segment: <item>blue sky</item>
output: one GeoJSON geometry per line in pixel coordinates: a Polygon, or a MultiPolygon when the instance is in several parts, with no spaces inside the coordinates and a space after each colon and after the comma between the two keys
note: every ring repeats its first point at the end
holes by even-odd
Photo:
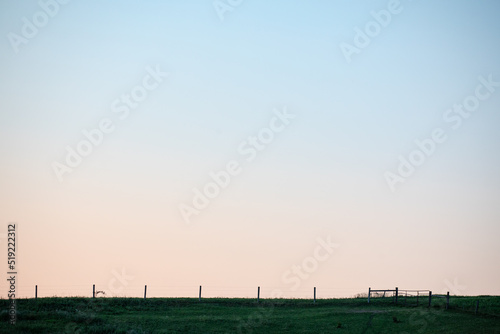
{"type": "Polygon", "coordinates": [[[385,10],[397,2],[301,1],[242,1],[220,18],[211,1],[75,1],[57,5],[58,9],[27,43],[12,47],[10,33],[23,37],[24,16],[30,23],[49,1],[3,1],[0,5],[0,108],[0,221],[19,223],[21,289],[29,296],[33,285],[55,285],[45,268],[52,268],[67,293],[80,293],[79,287],[95,283],[107,286],[113,271],[124,268],[135,277],[125,292],[133,296],[139,285],[165,287],[161,293],[175,295],[175,286],[217,285],[234,287],[227,295],[247,295],[246,287],[259,285],[280,288],[285,295],[302,296],[301,291],[291,291],[281,275],[310,256],[319,239],[329,236],[341,246],[303,281],[302,289],[321,285],[332,296],[350,296],[371,286],[451,290],[447,282],[458,281],[462,287],[453,291],[462,294],[499,294],[498,246],[500,185],[499,124],[500,89],[493,91],[456,130],[442,118],[446,111],[475,93],[481,77],[500,82],[499,5],[496,1],[399,1],[399,13],[348,62],[339,46],[344,43],[354,44],[356,26],[362,30],[374,19],[370,12],[385,10]],[[232,160],[239,162],[242,171],[186,225],[178,205],[193,206],[194,191],[212,182],[209,172],[222,170],[232,160]],[[430,138],[435,128],[443,129],[446,138],[415,172],[391,191],[384,173],[397,173],[400,155],[406,158],[417,148],[415,141],[430,138]],[[104,118],[112,121],[115,127],[60,183],[53,167],[54,162],[64,164],[68,146],[74,149],[85,138],[81,131],[96,129],[104,118]],[[238,151],[238,146],[268,127],[276,112],[286,110],[295,116],[250,163],[238,151]],[[112,110],[112,103],[141,85],[150,68],[169,73],[124,120],[112,110]]]}

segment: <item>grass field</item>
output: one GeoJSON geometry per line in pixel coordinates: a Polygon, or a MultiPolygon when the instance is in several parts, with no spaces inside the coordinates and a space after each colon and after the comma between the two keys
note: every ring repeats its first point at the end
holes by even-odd
{"type": "Polygon", "coordinates": [[[314,305],[311,300],[296,299],[292,300],[275,299],[258,301],[249,299],[205,299],[200,302],[196,299],[152,298],[145,300],[137,298],[57,298],[21,299],[16,301],[17,315],[16,325],[9,325],[8,300],[0,300],[1,310],[0,333],[7,333],[220,333],[399,333],[500,333],[500,297],[451,297],[449,310],[445,309],[444,300],[437,299],[429,309],[425,298],[421,298],[417,307],[415,298],[401,299],[397,306],[392,303],[392,298],[374,299],[368,305],[366,299],[359,298],[318,300],[314,305]],[[480,300],[479,315],[474,315],[476,300],[480,300]]]}

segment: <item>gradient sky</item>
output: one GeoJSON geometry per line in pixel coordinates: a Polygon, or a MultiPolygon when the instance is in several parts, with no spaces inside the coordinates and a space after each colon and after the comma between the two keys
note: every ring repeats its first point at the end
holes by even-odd
{"type": "MultiPolygon", "coordinates": [[[[496,87],[457,128],[443,118],[449,109],[474,95],[482,77],[500,83],[500,2],[492,0],[470,1],[400,1],[398,12],[347,62],[340,45],[355,43],[356,27],[362,30],[374,19],[370,11],[387,10],[394,1],[242,1],[220,16],[211,1],[75,1],[49,8],[54,14],[24,43],[12,44],[13,33],[22,38],[25,23],[44,18],[39,1],[0,1],[0,183],[1,261],[5,264],[7,223],[18,222],[18,294],[30,298],[37,283],[40,296],[91,295],[92,283],[109,295],[141,296],[145,283],[151,296],[197,296],[199,284],[207,296],[253,296],[260,285],[263,298],[278,290],[281,296],[303,297],[312,295],[312,287],[318,287],[318,297],[351,296],[375,288],[427,289],[461,295],[500,294],[500,149],[500,87],[496,87]],[[80,164],[59,181],[52,165],[65,162],[68,146],[73,149],[86,138],[81,131],[96,129],[104,118],[115,126],[80,164]],[[193,206],[194,191],[211,182],[210,172],[222,171],[231,160],[241,167],[226,187],[186,223],[179,206],[193,206]],[[415,141],[430,138],[437,127],[447,136],[414,172],[391,191],[385,173],[397,173],[401,155],[407,159],[418,147],[415,141]],[[269,126],[278,111],[286,110],[295,117],[249,162],[238,148],[269,126]],[[113,103],[142,83],[150,68],[169,73],[125,118],[113,103]],[[319,261],[312,260],[320,241],[329,238],[338,246],[319,261]],[[311,267],[303,277],[290,270],[308,263],[311,267]],[[116,279],[124,271],[127,279],[116,279]]],[[[5,281],[0,296],[7,298],[5,281]]]]}

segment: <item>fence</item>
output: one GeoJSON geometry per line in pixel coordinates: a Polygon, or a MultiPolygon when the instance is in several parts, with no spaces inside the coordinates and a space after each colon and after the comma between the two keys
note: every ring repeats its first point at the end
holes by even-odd
{"type": "MultiPolygon", "coordinates": [[[[121,284],[118,280],[113,284],[109,284],[107,280],[98,280],[80,284],[64,284],[60,282],[36,282],[21,284],[16,287],[16,298],[34,298],[36,293],[38,298],[59,297],[93,297],[93,284],[95,284],[95,292],[96,298],[109,297],[134,298],[143,298],[146,284],[146,298],[199,298],[199,286],[202,285],[202,298],[237,298],[252,299],[256,298],[258,287],[260,285],[260,299],[299,299],[314,300],[314,284],[300,286],[296,289],[292,289],[290,285],[243,284],[239,285],[232,282],[225,282],[221,283],[215,282],[187,282],[183,284],[163,284],[157,281],[146,281],[140,282],[136,280],[128,284],[121,284]]],[[[316,299],[355,298],[361,290],[352,288],[333,287],[326,285],[316,285],[316,299]]],[[[0,291],[0,299],[8,299],[8,291],[0,291]]],[[[366,297],[366,292],[362,295],[366,297]]]]}
{"type": "MultiPolygon", "coordinates": [[[[85,297],[85,295],[92,298],[101,297],[116,297],[131,298],[129,294],[128,296],[122,295],[119,296],[113,295],[110,296],[106,294],[106,291],[97,289],[96,284],[93,284],[90,291],[90,286],[86,289],[88,293],[73,295],[70,297],[85,297]]],[[[310,291],[307,296],[298,299],[312,299],[312,303],[316,303],[317,297],[317,288],[313,287],[310,291]]],[[[197,297],[200,302],[202,299],[203,286],[199,285],[197,292],[197,297]]],[[[257,285],[256,290],[256,299],[258,303],[261,298],[261,287],[257,285]]],[[[39,292],[44,291],[39,289],[38,285],[35,285],[34,290],[34,298],[38,300],[39,292]]],[[[148,299],[148,286],[144,285],[143,295],[141,295],[144,299],[148,299]]],[[[272,293],[270,298],[285,298],[281,295],[272,295],[272,293]]],[[[184,297],[162,297],[154,296],[154,298],[186,298],[184,297]]],[[[64,295],[53,294],[52,296],[57,297],[63,297],[64,295]]],[[[212,287],[211,292],[218,291],[218,289],[212,287]]],[[[49,293],[53,291],[53,289],[45,289],[49,291],[49,293]]],[[[334,298],[329,296],[323,298],[334,298]]],[[[80,291],[82,286],[78,286],[80,291]]],[[[207,298],[220,298],[218,297],[212,297],[207,298]]],[[[229,287],[228,291],[232,291],[229,287]]],[[[296,297],[290,297],[294,299],[298,297],[296,297]]],[[[268,292],[272,289],[268,289],[267,293],[268,292]]],[[[333,290],[331,289],[324,289],[327,290],[333,290]]],[[[238,296],[233,298],[239,298],[238,296]]]]}
{"type": "Polygon", "coordinates": [[[374,297],[378,297],[380,293],[383,293],[382,298],[386,297],[386,293],[391,293],[391,297],[396,305],[400,301],[400,297],[404,297],[404,305],[406,305],[408,297],[415,298],[417,307],[419,304],[419,300],[421,296],[423,297],[428,293],[428,305],[430,308],[432,301],[432,297],[441,297],[446,298],[446,308],[450,307],[449,306],[449,292],[445,295],[433,295],[431,290],[401,290],[397,287],[394,289],[379,289],[377,290],[370,287],[368,291],[368,303],[370,303],[373,294],[375,294],[374,297]]]}
{"type": "MultiPolygon", "coordinates": [[[[434,300],[439,299],[444,300],[444,305],[446,310],[450,309],[451,305],[456,310],[475,314],[476,316],[479,312],[479,298],[486,299],[483,301],[486,312],[482,311],[482,314],[489,315],[498,316],[498,310],[491,310],[494,312],[488,312],[487,301],[488,296],[480,297],[474,301],[472,306],[471,301],[468,297],[454,297],[454,304],[450,305],[450,294],[449,290],[446,294],[433,294],[431,290],[401,290],[397,287],[394,289],[388,289],[376,290],[368,287],[368,303],[370,303],[373,298],[384,298],[391,297],[394,304],[398,304],[406,306],[408,297],[416,302],[417,307],[419,304],[419,300],[427,299],[426,301],[427,307],[431,307],[434,300]],[[400,301],[403,296],[404,298],[403,302],[400,301]],[[461,300],[465,298],[465,302],[461,300]]],[[[436,307],[435,303],[433,307],[436,307]]]]}
{"type": "MultiPolygon", "coordinates": [[[[455,310],[478,314],[480,309],[480,298],[482,301],[482,309],[481,314],[488,314],[498,316],[499,310],[495,309],[489,310],[488,296],[478,297],[477,301],[466,297],[453,296],[453,305],[450,304],[450,295],[448,291],[446,294],[434,294],[429,290],[402,290],[397,287],[393,289],[372,289],[370,286],[367,297],[368,303],[372,302],[374,298],[379,299],[391,298],[393,303],[405,306],[410,305],[419,306],[421,302],[428,307],[431,307],[434,301],[434,307],[437,307],[435,303],[437,298],[439,300],[444,300],[445,310],[451,307],[455,310]]],[[[78,295],[82,297],[88,296],[93,298],[102,297],[107,297],[105,291],[98,290],[95,283],[85,289],[89,294],[78,295]]],[[[299,299],[310,299],[314,305],[317,300],[317,288],[313,287],[305,296],[299,299]]],[[[261,298],[261,286],[255,287],[255,298],[258,304],[261,298]]],[[[201,284],[197,290],[197,299],[201,302],[203,297],[202,292],[204,291],[201,284]]],[[[144,284],[144,288],[140,295],[144,299],[148,299],[148,286],[144,284]]],[[[38,299],[40,290],[37,284],[34,287],[34,298],[38,299]]],[[[154,298],[187,298],[185,297],[162,297],[154,296],[154,298]]],[[[285,298],[279,295],[273,296],[269,298],[285,298]]],[[[336,290],[338,289],[322,289],[321,291],[336,290]]],[[[53,289],[43,289],[50,292],[53,289]]],[[[218,298],[213,296],[205,298],[218,298]]],[[[267,292],[273,289],[267,288],[267,292]]],[[[122,297],[130,298],[130,296],[124,296],[122,297]]],[[[213,286],[208,286],[213,290],[213,286]]],[[[330,296],[325,298],[335,298],[330,296]]],[[[83,288],[86,286],[78,286],[83,288]]],[[[227,292],[228,289],[223,289],[227,292]]],[[[194,294],[190,297],[195,297],[194,294]]],[[[190,288],[191,291],[195,290],[190,288]]]]}

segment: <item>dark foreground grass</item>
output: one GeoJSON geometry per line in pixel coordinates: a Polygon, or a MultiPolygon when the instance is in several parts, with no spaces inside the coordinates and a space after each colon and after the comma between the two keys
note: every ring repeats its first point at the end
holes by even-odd
{"type": "Polygon", "coordinates": [[[366,299],[340,299],[318,300],[315,305],[309,300],[263,300],[259,303],[249,299],[205,299],[200,302],[196,299],[152,298],[145,300],[137,298],[55,298],[23,299],[17,300],[17,324],[12,326],[8,322],[8,300],[0,300],[0,333],[122,333],[127,334],[150,333],[350,333],[500,333],[500,297],[485,297],[453,297],[450,301],[451,307],[447,311],[444,306],[444,300],[435,300],[431,308],[427,307],[425,299],[421,298],[418,307],[415,298],[400,301],[398,305],[392,304],[391,299],[372,299],[372,304],[367,304],[366,299]],[[480,314],[474,315],[476,299],[480,299],[480,314]]]}

